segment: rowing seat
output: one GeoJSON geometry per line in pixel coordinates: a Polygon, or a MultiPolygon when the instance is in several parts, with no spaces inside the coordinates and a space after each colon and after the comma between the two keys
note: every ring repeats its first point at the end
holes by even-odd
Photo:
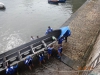
{"type": "Polygon", "coordinates": [[[6,61],[10,64],[14,64],[14,63],[19,61],[18,54],[16,51],[15,53],[13,53],[9,55],[6,56],[6,61]]]}
{"type": "Polygon", "coordinates": [[[21,58],[24,58],[29,55],[33,54],[32,50],[31,50],[30,46],[28,47],[27,47],[21,50],[20,52],[21,58]]]}

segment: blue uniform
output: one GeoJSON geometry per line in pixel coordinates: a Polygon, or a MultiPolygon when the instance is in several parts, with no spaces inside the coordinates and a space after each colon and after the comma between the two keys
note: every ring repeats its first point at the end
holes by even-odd
{"type": "Polygon", "coordinates": [[[48,47],[48,54],[52,54],[52,52],[53,48],[48,47]]]}
{"type": "Polygon", "coordinates": [[[16,71],[17,67],[18,69],[18,64],[14,66],[10,66],[10,67],[6,69],[6,74],[11,75],[13,75],[16,71]]]}
{"type": "Polygon", "coordinates": [[[71,31],[69,30],[68,29],[64,35],[64,37],[67,37],[71,35],[71,31]]]}
{"type": "Polygon", "coordinates": [[[58,40],[58,44],[62,44],[62,43],[64,39],[65,38],[61,38],[59,39],[58,40]]]}
{"type": "Polygon", "coordinates": [[[29,55],[25,60],[25,64],[29,66],[30,65],[32,64],[32,59],[29,55]]]}
{"type": "Polygon", "coordinates": [[[52,28],[48,28],[46,32],[46,35],[53,31],[53,29],[52,28]]]}
{"type": "Polygon", "coordinates": [[[39,61],[43,61],[44,59],[44,55],[42,54],[43,55],[39,55],[39,61]]]}
{"type": "Polygon", "coordinates": [[[58,50],[59,53],[63,52],[62,51],[62,47],[59,47],[58,50]]]}

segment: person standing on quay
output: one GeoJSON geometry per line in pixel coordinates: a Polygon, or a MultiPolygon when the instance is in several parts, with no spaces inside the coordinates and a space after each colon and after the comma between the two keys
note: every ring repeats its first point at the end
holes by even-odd
{"type": "Polygon", "coordinates": [[[62,45],[59,45],[58,50],[58,58],[61,58],[62,52],[62,45]]]}
{"type": "Polygon", "coordinates": [[[53,45],[52,45],[47,48],[48,54],[48,59],[51,57],[53,48],[53,45]]]}
{"type": "Polygon", "coordinates": [[[27,56],[24,62],[26,66],[27,65],[28,66],[31,71],[32,69],[32,65],[34,67],[32,60],[32,57],[31,56],[27,56]]]}
{"type": "Polygon", "coordinates": [[[7,67],[6,71],[6,75],[17,75],[18,73],[17,72],[18,64],[14,65],[15,66],[10,66],[10,64],[8,64],[7,67]]]}
{"type": "Polygon", "coordinates": [[[45,64],[44,54],[42,53],[43,54],[39,54],[39,61],[41,67],[42,64],[42,60],[45,64]]]}

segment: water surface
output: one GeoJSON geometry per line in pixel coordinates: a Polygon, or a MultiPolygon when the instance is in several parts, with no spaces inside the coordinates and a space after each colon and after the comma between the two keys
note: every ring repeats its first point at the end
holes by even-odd
{"type": "Polygon", "coordinates": [[[0,0],[0,2],[3,2],[5,4],[6,8],[6,10],[4,11],[0,11],[0,53],[2,53],[6,51],[16,47],[22,44],[30,41],[30,37],[31,35],[35,37],[37,36],[37,35],[41,37],[42,36],[44,35],[46,30],[48,26],[50,26],[54,29],[56,29],[60,27],[72,14],[74,12],[86,1],[84,0],[67,0],[66,3],[61,3],[57,5],[48,4],[47,0],[41,0],[43,1],[39,0],[0,0]]]}

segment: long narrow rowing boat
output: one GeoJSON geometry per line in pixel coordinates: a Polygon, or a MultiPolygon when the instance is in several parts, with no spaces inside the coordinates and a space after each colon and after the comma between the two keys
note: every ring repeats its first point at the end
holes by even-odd
{"type": "Polygon", "coordinates": [[[44,51],[45,48],[55,41],[55,39],[53,39],[53,37],[58,38],[60,36],[61,32],[61,30],[54,30],[54,31],[45,36],[44,36],[40,38],[27,43],[13,49],[6,52],[2,54],[0,54],[0,71],[4,70],[6,68],[6,64],[9,62],[12,66],[13,65],[17,63],[19,63],[19,62],[24,60],[26,56],[30,55],[34,55],[42,51],[44,51]]]}
{"type": "Polygon", "coordinates": [[[64,3],[67,1],[65,0],[48,0],[48,3],[53,4],[64,3]]]}
{"type": "Polygon", "coordinates": [[[11,64],[9,65],[15,65],[15,64],[20,62],[24,60],[28,55],[32,56],[36,56],[35,55],[40,53],[41,52],[45,52],[45,49],[56,41],[56,39],[57,39],[63,36],[69,28],[68,27],[64,27],[62,28],[61,28],[57,30],[52,31],[52,32],[47,35],[37,39],[29,42],[20,46],[6,52],[2,54],[0,54],[0,71],[2,71],[6,69],[6,64],[9,63],[11,64]]]}

